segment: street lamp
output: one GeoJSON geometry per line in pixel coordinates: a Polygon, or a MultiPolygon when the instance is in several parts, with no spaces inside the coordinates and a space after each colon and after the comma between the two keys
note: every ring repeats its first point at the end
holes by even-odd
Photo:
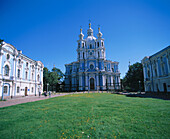
{"type": "Polygon", "coordinates": [[[48,87],[49,83],[47,83],[47,94],[48,92],[48,87]]]}
{"type": "Polygon", "coordinates": [[[139,79],[139,91],[141,94],[141,81],[139,79]]]}

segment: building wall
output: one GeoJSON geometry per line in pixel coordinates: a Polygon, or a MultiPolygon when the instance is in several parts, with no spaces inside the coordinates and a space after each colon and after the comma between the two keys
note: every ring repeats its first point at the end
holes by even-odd
{"type": "Polygon", "coordinates": [[[38,94],[39,90],[41,93],[43,90],[43,64],[39,61],[35,61],[22,54],[22,51],[18,51],[15,47],[7,43],[3,42],[4,43],[0,44],[0,96],[2,96],[3,94],[4,97],[9,96],[29,95],[34,95],[38,94]],[[7,76],[5,71],[8,71],[5,67],[7,66],[9,67],[9,73],[7,76]],[[7,92],[6,94],[6,90],[7,88],[7,92]],[[20,72],[17,71],[20,70],[20,72]],[[33,91],[32,89],[33,86],[33,91]],[[27,91],[27,95],[26,93],[27,91]]]}
{"type": "Polygon", "coordinates": [[[170,46],[169,46],[164,49],[149,57],[145,57],[142,61],[144,74],[144,79],[145,91],[148,92],[170,92],[170,46]]]}

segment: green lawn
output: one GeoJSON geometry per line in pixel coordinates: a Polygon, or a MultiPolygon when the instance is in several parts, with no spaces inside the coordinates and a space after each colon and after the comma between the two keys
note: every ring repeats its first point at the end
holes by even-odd
{"type": "Polygon", "coordinates": [[[0,108],[0,138],[26,138],[30,139],[35,138],[52,138],[103,138],[162,138],[170,138],[170,101],[164,100],[155,99],[147,98],[137,98],[127,97],[123,95],[100,93],[102,94],[80,94],[70,95],[34,102],[17,105],[4,108],[0,108]]]}

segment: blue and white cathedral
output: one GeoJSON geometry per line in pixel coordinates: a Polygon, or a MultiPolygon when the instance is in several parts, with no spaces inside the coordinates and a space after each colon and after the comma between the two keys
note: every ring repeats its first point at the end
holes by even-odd
{"type": "Polygon", "coordinates": [[[91,23],[89,23],[89,28],[87,31],[87,38],[84,39],[84,35],[82,32],[82,27],[80,30],[79,40],[77,41],[78,45],[77,50],[77,61],[73,62],[69,64],[65,64],[66,69],[65,76],[65,91],[74,91],[93,90],[116,90],[120,89],[120,73],[118,69],[118,66],[119,62],[111,61],[106,59],[105,47],[104,40],[102,37],[102,34],[99,26],[98,31],[97,37],[96,39],[93,35],[93,30],[91,27],[91,23]]]}

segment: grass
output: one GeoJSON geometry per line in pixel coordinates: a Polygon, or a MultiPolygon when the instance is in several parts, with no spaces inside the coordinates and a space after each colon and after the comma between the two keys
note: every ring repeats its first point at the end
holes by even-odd
{"type": "Polygon", "coordinates": [[[43,100],[35,102],[28,103],[2,108],[0,108],[0,138],[26,138],[30,139],[35,138],[52,138],[50,139],[59,138],[113,138],[170,138],[170,101],[148,98],[131,98],[123,95],[111,94],[102,93],[104,94],[92,94],[80,94],[70,95],[43,100]]]}

